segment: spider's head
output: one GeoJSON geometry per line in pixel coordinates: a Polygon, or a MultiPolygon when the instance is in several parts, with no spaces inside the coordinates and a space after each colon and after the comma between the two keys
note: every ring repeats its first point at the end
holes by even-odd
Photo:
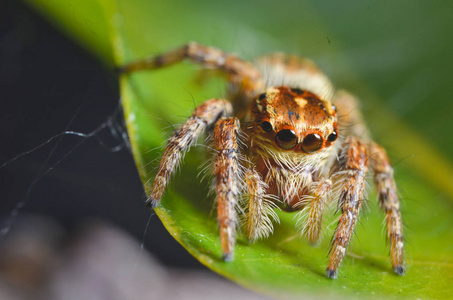
{"type": "Polygon", "coordinates": [[[326,152],[331,149],[338,137],[336,113],[336,109],[329,101],[323,100],[313,93],[299,89],[293,89],[285,86],[269,88],[266,92],[259,95],[252,101],[248,118],[253,125],[250,127],[253,140],[268,152],[291,152],[297,154],[312,154],[320,152],[326,152]]]}

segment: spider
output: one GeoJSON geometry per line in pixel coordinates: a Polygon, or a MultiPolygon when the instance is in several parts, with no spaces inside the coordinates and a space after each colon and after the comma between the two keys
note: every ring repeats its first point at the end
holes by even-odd
{"type": "Polygon", "coordinates": [[[368,168],[373,172],[380,207],[385,213],[385,222],[394,272],[402,276],[405,271],[403,264],[403,236],[402,221],[398,196],[392,168],[385,150],[371,139],[358,109],[355,97],[345,91],[334,91],[329,80],[312,61],[294,56],[277,53],[259,59],[253,64],[215,48],[204,46],[193,42],[169,52],[125,65],[119,70],[123,73],[162,68],[187,59],[207,69],[214,69],[225,75],[228,83],[227,99],[210,99],[198,106],[193,113],[170,138],[164,152],[147,203],[154,208],[159,204],[170,178],[183,158],[184,154],[203,132],[213,133],[213,143],[215,150],[215,190],[223,260],[228,261],[233,259],[237,228],[241,225],[251,241],[267,237],[273,230],[273,223],[278,222],[278,217],[275,212],[276,207],[286,211],[298,211],[302,225],[299,231],[312,243],[316,243],[320,235],[323,215],[326,205],[336,200],[338,209],[341,213],[332,240],[326,273],[329,278],[336,278],[339,266],[346,252],[363,202],[368,168]]]}

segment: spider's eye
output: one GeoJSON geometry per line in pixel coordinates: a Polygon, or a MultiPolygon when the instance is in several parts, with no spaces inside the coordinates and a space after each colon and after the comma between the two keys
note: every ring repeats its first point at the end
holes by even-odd
{"type": "Polygon", "coordinates": [[[266,132],[269,132],[273,130],[272,124],[269,122],[265,121],[262,123],[261,124],[262,129],[266,132]]]}
{"type": "Polygon", "coordinates": [[[265,93],[263,93],[258,96],[259,100],[261,100],[265,99],[267,94],[265,93]]]}
{"type": "Polygon", "coordinates": [[[288,150],[294,148],[297,144],[297,137],[294,131],[289,129],[285,129],[278,132],[275,138],[275,140],[278,146],[283,149],[288,150]]]}
{"type": "Polygon", "coordinates": [[[308,135],[303,139],[302,146],[303,151],[307,153],[312,153],[316,152],[323,147],[323,138],[318,134],[314,133],[308,135]]]}
{"type": "Polygon", "coordinates": [[[338,137],[338,135],[336,131],[335,131],[329,135],[327,139],[328,139],[329,142],[334,142],[338,137]]]}
{"type": "Polygon", "coordinates": [[[332,104],[332,108],[336,113],[337,109],[336,106],[332,104]]]}

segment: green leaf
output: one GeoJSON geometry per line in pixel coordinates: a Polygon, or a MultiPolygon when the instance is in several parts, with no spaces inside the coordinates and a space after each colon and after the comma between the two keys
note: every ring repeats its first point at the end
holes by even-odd
{"type": "MultiPolygon", "coordinates": [[[[271,1],[145,1],[81,0],[76,2],[68,0],[28,0],[107,63],[119,65],[168,50],[192,40],[236,53],[247,60],[270,52],[281,51],[295,53],[315,60],[339,87],[348,89],[362,99],[366,119],[377,141],[385,145],[396,164],[396,177],[403,199],[403,216],[405,224],[407,273],[404,277],[393,275],[383,228],[383,216],[377,208],[375,193],[369,193],[368,210],[363,213],[354,238],[336,281],[327,279],[324,272],[335,218],[332,211],[325,224],[324,238],[316,249],[298,236],[292,214],[279,213],[282,222],[269,239],[252,244],[239,234],[234,262],[222,263],[219,237],[212,198],[207,196],[209,181],[200,182],[197,174],[207,155],[203,147],[192,149],[156,212],[172,236],[206,266],[240,284],[260,292],[280,298],[306,297],[359,298],[374,298],[391,297],[448,299],[452,296],[453,268],[453,170],[451,162],[441,155],[453,155],[453,137],[449,120],[452,110],[450,72],[453,63],[450,57],[452,24],[451,5],[408,1],[390,2],[339,3],[326,1],[283,2],[271,1]]],[[[135,159],[146,190],[150,188],[162,146],[172,131],[168,124],[180,124],[196,105],[209,98],[221,96],[226,84],[216,77],[201,87],[193,83],[198,68],[187,62],[161,70],[121,77],[121,91],[127,124],[135,159]]]]}

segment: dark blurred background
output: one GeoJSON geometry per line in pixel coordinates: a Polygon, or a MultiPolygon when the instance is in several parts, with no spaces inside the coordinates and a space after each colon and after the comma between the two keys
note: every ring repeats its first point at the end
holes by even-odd
{"type": "MultiPolygon", "coordinates": [[[[31,214],[38,214],[52,219],[70,233],[76,231],[86,220],[99,219],[123,229],[139,241],[143,239],[145,247],[167,265],[188,268],[204,268],[177,243],[166,231],[157,216],[152,216],[147,227],[151,212],[144,205],[145,195],[131,155],[127,148],[113,153],[110,148],[125,144],[122,140],[113,136],[107,128],[98,134],[105,145],[101,145],[96,138],[86,138],[69,135],[61,136],[44,146],[0,168],[2,199],[0,205],[0,214],[3,228],[12,221],[13,229],[17,220],[31,214]],[[24,204],[17,217],[12,219],[12,213],[22,200],[24,204]]],[[[0,165],[5,162],[37,146],[64,131],[90,133],[102,124],[118,109],[119,97],[117,78],[92,57],[23,4],[15,0],[3,0],[0,5],[0,77],[1,95],[0,124],[0,165]]],[[[116,125],[122,125],[120,116],[116,125]]]]}

